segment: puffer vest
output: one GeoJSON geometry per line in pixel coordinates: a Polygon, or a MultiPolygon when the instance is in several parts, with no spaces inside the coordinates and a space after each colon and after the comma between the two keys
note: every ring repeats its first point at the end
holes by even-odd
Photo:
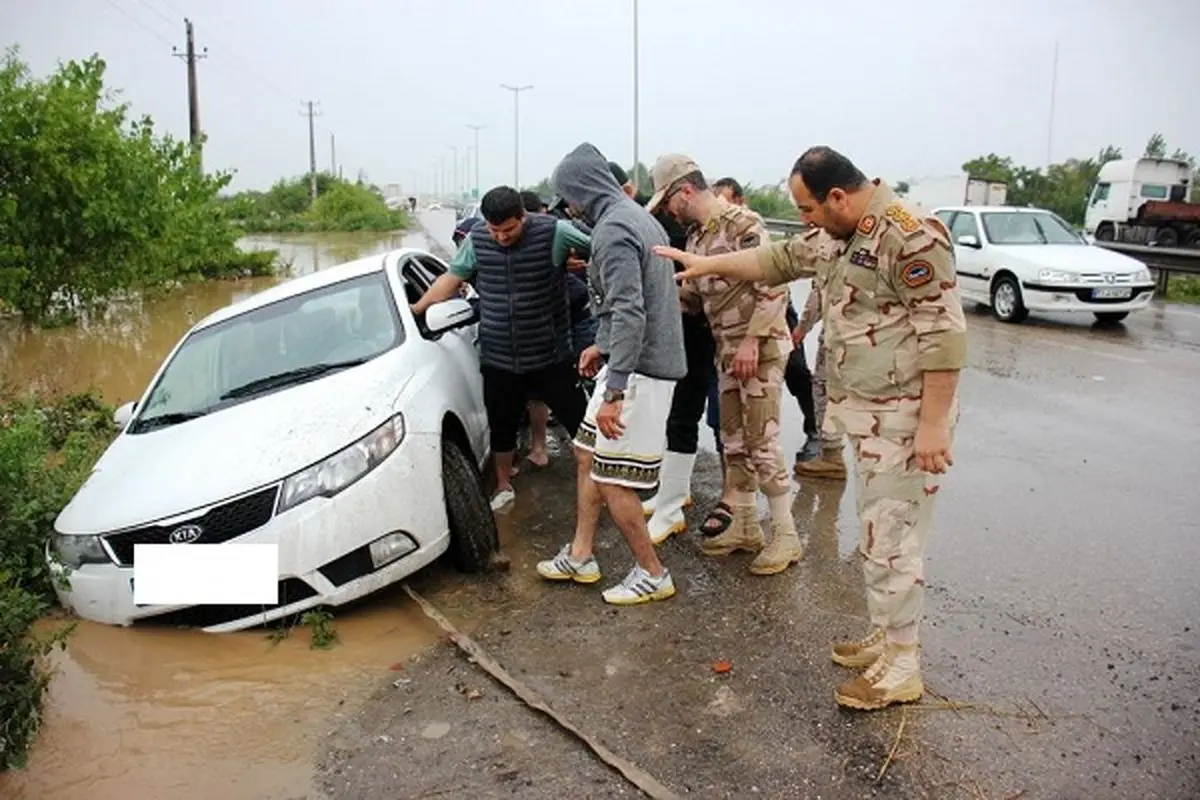
{"type": "Polygon", "coordinates": [[[476,287],[480,300],[480,361],[487,366],[515,373],[527,373],[572,360],[570,318],[564,269],[553,264],[553,248],[557,221],[549,215],[528,214],[521,237],[513,247],[501,247],[490,235],[485,225],[476,225],[470,233],[476,258],[476,287]]]}

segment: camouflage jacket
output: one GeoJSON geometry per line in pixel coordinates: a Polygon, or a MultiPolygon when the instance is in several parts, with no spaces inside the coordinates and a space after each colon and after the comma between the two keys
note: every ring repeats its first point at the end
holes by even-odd
{"type": "Polygon", "coordinates": [[[768,284],[780,285],[799,278],[814,277],[814,289],[820,293],[827,351],[827,388],[829,400],[872,411],[898,409],[903,401],[921,398],[924,371],[959,370],[966,364],[966,329],[948,231],[936,217],[922,217],[907,206],[886,186],[877,181],[875,191],[854,233],[845,241],[836,240],[821,230],[807,231],[789,240],[759,248],[759,262],[768,284]]]}
{"type": "MultiPolygon", "coordinates": [[[[712,329],[718,348],[717,360],[720,367],[726,370],[738,347],[747,335],[759,338],[759,360],[764,361],[787,356],[792,348],[785,316],[789,294],[786,286],[771,286],[761,282],[735,281],[719,276],[705,276],[696,280],[683,282],[680,287],[681,301],[688,308],[702,307],[712,329]]],[[[703,255],[712,255],[757,247],[770,238],[761,220],[752,210],[718,200],[720,211],[705,223],[693,225],[689,232],[686,250],[703,255]]]]}

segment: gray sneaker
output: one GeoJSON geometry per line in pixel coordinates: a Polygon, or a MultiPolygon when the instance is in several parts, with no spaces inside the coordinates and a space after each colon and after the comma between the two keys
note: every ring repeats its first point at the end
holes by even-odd
{"type": "Polygon", "coordinates": [[[808,436],[801,450],[797,452],[796,457],[797,464],[812,461],[817,459],[821,456],[822,450],[822,446],[820,437],[808,436]]]}

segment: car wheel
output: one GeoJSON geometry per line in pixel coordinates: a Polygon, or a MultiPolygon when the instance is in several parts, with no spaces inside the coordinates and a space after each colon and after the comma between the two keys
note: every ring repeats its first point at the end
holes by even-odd
{"type": "Polygon", "coordinates": [[[1011,323],[1020,323],[1028,316],[1028,312],[1023,303],[1018,283],[1012,276],[1003,275],[993,284],[991,296],[991,304],[994,315],[1002,322],[1011,323]]]}
{"type": "Polygon", "coordinates": [[[1129,312],[1095,312],[1094,315],[1098,322],[1106,325],[1119,323],[1128,316],[1129,312]]]}
{"type": "Polygon", "coordinates": [[[480,572],[489,566],[491,557],[499,548],[499,538],[494,516],[476,465],[459,444],[451,439],[445,439],[442,448],[443,487],[450,532],[449,555],[455,568],[466,573],[480,572]]]}

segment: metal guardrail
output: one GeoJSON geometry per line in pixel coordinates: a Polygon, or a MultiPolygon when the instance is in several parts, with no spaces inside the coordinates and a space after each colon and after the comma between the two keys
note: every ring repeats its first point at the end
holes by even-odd
{"type": "MultiPolygon", "coordinates": [[[[1174,273],[1196,275],[1200,275],[1200,249],[1166,248],[1125,243],[1096,241],[1095,245],[1137,259],[1156,272],[1156,292],[1165,293],[1170,274],[1174,273]]],[[[806,226],[799,221],[778,219],[763,219],[769,231],[790,235],[804,230],[806,226]]]]}

